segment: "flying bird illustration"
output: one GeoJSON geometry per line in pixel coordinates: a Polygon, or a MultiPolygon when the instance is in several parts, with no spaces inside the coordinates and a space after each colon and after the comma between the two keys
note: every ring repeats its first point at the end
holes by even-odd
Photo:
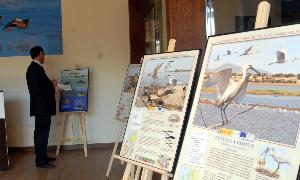
{"type": "Polygon", "coordinates": [[[285,63],[289,61],[295,61],[300,59],[295,58],[291,60],[288,60],[287,57],[287,48],[283,48],[280,50],[276,51],[276,53],[277,61],[275,62],[269,63],[269,65],[277,64],[281,64],[285,63]]]}
{"type": "Polygon", "coordinates": [[[170,66],[171,68],[171,63],[175,62],[173,61],[169,61],[167,65],[165,67],[165,72],[167,72],[167,70],[170,66]]]}
{"type": "Polygon", "coordinates": [[[5,25],[3,29],[6,30],[10,30],[14,27],[18,28],[19,29],[23,29],[27,28],[30,21],[29,19],[22,19],[16,18],[14,19],[10,22],[5,25]]]}
{"type": "Polygon", "coordinates": [[[249,78],[251,74],[247,72],[249,71],[247,70],[252,70],[257,73],[261,74],[249,64],[245,64],[242,68],[242,77],[239,81],[235,82],[232,77],[232,68],[226,68],[220,71],[215,74],[204,83],[204,87],[205,85],[207,87],[216,85],[217,87],[217,94],[218,98],[217,103],[217,107],[219,107],[221,112],[222,122],[222,124],[228,123],[228,119],[225,111],[227,107],[232,101],[237,102],[241,101],[244,96],[245,96],[249,79],[249,78]]]}
{"type": "Polygon", "coordinates": [[[162,62],[161,64],[159,64],[155,67],[151,76],[154,80],[153,84],[154,82],[155,84],[156,79],[158,79],[158,72],[161,67],[163,64],[162,62]]]}
{"type": "Polygon", "coordinates": [[[219,58],[221,57],[219,56],[218,54],[217,59],[213,60],[216,62],[223,60],[219,58]]]}
{"type": "Polygon", "coordinates": [[[239,56],[249,55],[253,53],[251,51],[253,47],[253,46],[248,47],[250,48],[245,49],[244,53],[239,56]]]}
{"type": "Polygon", "coordinates": [[[229,56],[237,53],[239,52],[234,52],[231,50],[227,49],[225,54],[222,56],[229,56]]]}
{"type": "Polygon", "coordinates": [[[232,52],[231,50],[226,50],[226,54],[222,55],[225,56],[229,56],[233,53],[232,52]]]}
{"type": "Polygon", "coordinates": [[[232,52],[229,50],[227,50],[226,55],[231,55],[232,52]]]}

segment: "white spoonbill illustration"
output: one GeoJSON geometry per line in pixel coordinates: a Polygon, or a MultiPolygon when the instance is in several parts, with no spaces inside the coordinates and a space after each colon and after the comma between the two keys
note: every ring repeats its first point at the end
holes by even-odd
{"type": "Polygon", "coordinates": [[[260,169],[264,167],[266,163],[266,157],[270,149],[268,146],[260,155],[260,157],[257,163],[258,164],[260,169]]]}
{"type": "Polygon", "coordinates": [[[285,158],[277,155],[274,149],[275,148],[270,148],[270,153],[269,151],[270,156],[274,159],[274,161],[278,163],[277,165],[277,169],[273,172],[273,175],[276,174],[276,173],[279,169],[281,164],[286,164],[290,165],[290,162],[285,158]]]}
{"type": "Polygon", "coordinates": [[[228,119],[225,111],[228,105],[233,101],[238,102],[245,96],[247,88],[249,78],[251,74],[247,72],[249,71],[247,70],[252,70],[257,73],[261,74],[249,64],[245,64],[242,68],[242,77],[239,81],[235,82],[232,78],[232,68],[226,68],[220,71],[215,74],[205,82],[205,86],[212,86],[216,85],[217,87],[217,97],[218,95],[217,106],[220,108],[222,120],[222,124],[228,123],[228,119]]]}

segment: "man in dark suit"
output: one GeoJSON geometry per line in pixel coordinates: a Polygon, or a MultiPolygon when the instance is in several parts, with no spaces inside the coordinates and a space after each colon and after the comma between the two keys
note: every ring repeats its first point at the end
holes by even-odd
{"type": "Polygon", "coordinates": [[[39,46],[34,46],[30,51],[31,56],[33,60],[29,66],[26,73],[27,84],[30,96],[30,116],[35,116],[34,144],[36,157],[35,161],[37,167],[46,168],[54,168],[55,166],[49,162],[57,159],[47,156],[47,147],[51,121],[51,116],[56,114],[55,88],[53,84],[49,78],[48,78],[42,65],[45,60],[43,48],[39,46]]]}

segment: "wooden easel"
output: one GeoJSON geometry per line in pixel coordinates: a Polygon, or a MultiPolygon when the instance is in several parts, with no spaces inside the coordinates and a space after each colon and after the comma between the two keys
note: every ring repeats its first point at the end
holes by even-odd
{"type": "MultiPolygon", "coordinates": [[[[109,163],[106,173],[106,177],[110,177],[109,176],[113,162],[115,157],[119,142],[123,139],[123,132],[126,126],[128,119],[116,119],[119,120],[121,123],[121,125],[118,132],[115,142],[111,157],[109,163]]],[[[123,165],[123,162],[122,163],[123,165]]]]}
{"type": "Polygon", "coordinates": [[[174,52],[175,48],[176,40],[175,39],[171,39],[169,40],[168,49],[167,48],[166,52],[174,52]]]}
{"type": "MultiPolygon", "coordinates": [[[[121,122],[121,125],[117,134],[116,140],[115,141],[114,146],[110,160],[108,166],[106,173],[106,175],[108,178],[111,170],[111,168],[114,160],[114,156],[116,153],[119,143],[123,138],[123,132],[125,129],[128,119],[129,118],[120,118],[118,117],[120,116],[116,115],[115,119],[121,122]]],[[[121,95],[124,93],[122,91],[121,95]]],[[[123,164],[122,160],[121,163],[122,164],[123,164]]],[[[122,98],[121,96],[120,101],[121,101],[121,97],[122,98]]],[[[119,113],[118,111],[117,114],[119,113]]],[[[129,66],[128,67],[129,69],[129,66]]],[[[119,112],[119,109],[118,110],[119,112]]]]}
{"type": "Polygon", "coordinates": [[[169,177],[173,177],[173,175],[165,171],[147,166],[141,163],[137,162],[115,155],[114,157],[122,161],[127,162],[127,163],[123,176],[122,180],[137,180],[139,179],[141,170],[143,169],[141,177],[141,180],[151,180],[152,178],[153,172],[155,172],[162,175],[161,178],[161,180],[168,180],[169,177]],[[136,165],[137,169],[135,171],[135,167],[136,165]]]}
{"type": "MultiPolygon", "coordinates": [[[[58,132],[57,144],[56,155],[57,157],[59,154],[60,148],[63,142],[66,141],[72,141],[72,144],[74,144],[74,141],[82,140],[83,141],[84,149],[84,157],[88,157],[87,152],[87,142],[86,123],[86,118],[85,120],[86,112],[84,111],[76,111],[72,112],[64,112],[62,113],[63,115],[61,126],[61,128],[58,132]],[[72,137],[64,137],[65,121],[68,119],[68,115],[72,115],[72,137]],[[76,116],[77,114],[79,121],[80,119],[80,125],[82,136],[81,138],[75,138],[74,131],[76,116]]],[[[75,69],[79,69],[79,65],[77,63],[75,66],[75,69]]]]}
{"type": "Polygon", "coordinates": [[[261,1],[263,2],[259,3],[257,11],[256,19],[255,24],[255,29],[262,28],[263,28],[267,27],[268,23],[269,16],[270,12],[270,4],[266,1],[261,1]]]}
{"type": "Polygon", "coordinates": [[[59,132],[58,130],[58,139],[56,152],[56,156],[60,155],[59,154],[60,148],[63,142],[66,141],[72,141],[73,145],[74,143],[74,141],[81,140],[83,141],[84,149],[84,157],[88,157],[87,154],[87,144],[86,125],[86,120],[85,118],[86,112],[82,112],[80,111],[78,112],[63,112],[63,117],[61,122],[61,128],[59,132]],[[72,115],[72,137],[64,137],[64,129],[65,122],[68,118],[68,115],[72,115]],[[74,129],[76,117],[76,115],[79,117],[82,136],[81,138],[75,138],[74,133],[74,129]]]}

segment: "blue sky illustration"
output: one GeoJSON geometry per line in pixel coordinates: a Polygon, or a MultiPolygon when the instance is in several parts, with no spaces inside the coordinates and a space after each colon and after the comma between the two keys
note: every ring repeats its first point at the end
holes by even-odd
{"type": "Polygon", "coordinates": [[[164,59],[154,60],[150,60],[145,62],[144,74],[148,74],[153,73],[154,68],[158,65],[162,63],[163,63],[162,67],[160,68],[162,72],[163,70],[164,72],[164,68],[168,65],[169,61],[173,61],[175,62],[171,62],[170,66],[168,67],[168,71],[181,70],[191,70],[192,68],[194,57],[178,57],[174,58],[164,59]]]}
{"type": "Polygon", "coordinates": [[[208,69],[214,69],[220,67],[225,64],[228,63],[235,65],[240,66],[240,67],[249,62],[254,68],[258,68],[266,71],[272,74],[283,73],[285,74],[290,73],[299,74],[300,64],[300,46],[298,45],[300,40],[300,36],[298,35],[296,36],[281,37],[269,39],[256,40],[223,44],[213,45],[211,53],[209,59],[209,64],[208,69]],[[286,58],[287,62],[282,64],[277,64],[269,65],[269,64],[277,61],[276,51],[286,49],[287,51],[286,58]],[[244,53],[247,48],[251,47],[253,46],[251,50],[249,55],[239,56],[244,53]],[[227,50],[231,51],[230,55],[227,55],[227,50]],[[222,60],[215,61],[220,58],[222,60]]]}

